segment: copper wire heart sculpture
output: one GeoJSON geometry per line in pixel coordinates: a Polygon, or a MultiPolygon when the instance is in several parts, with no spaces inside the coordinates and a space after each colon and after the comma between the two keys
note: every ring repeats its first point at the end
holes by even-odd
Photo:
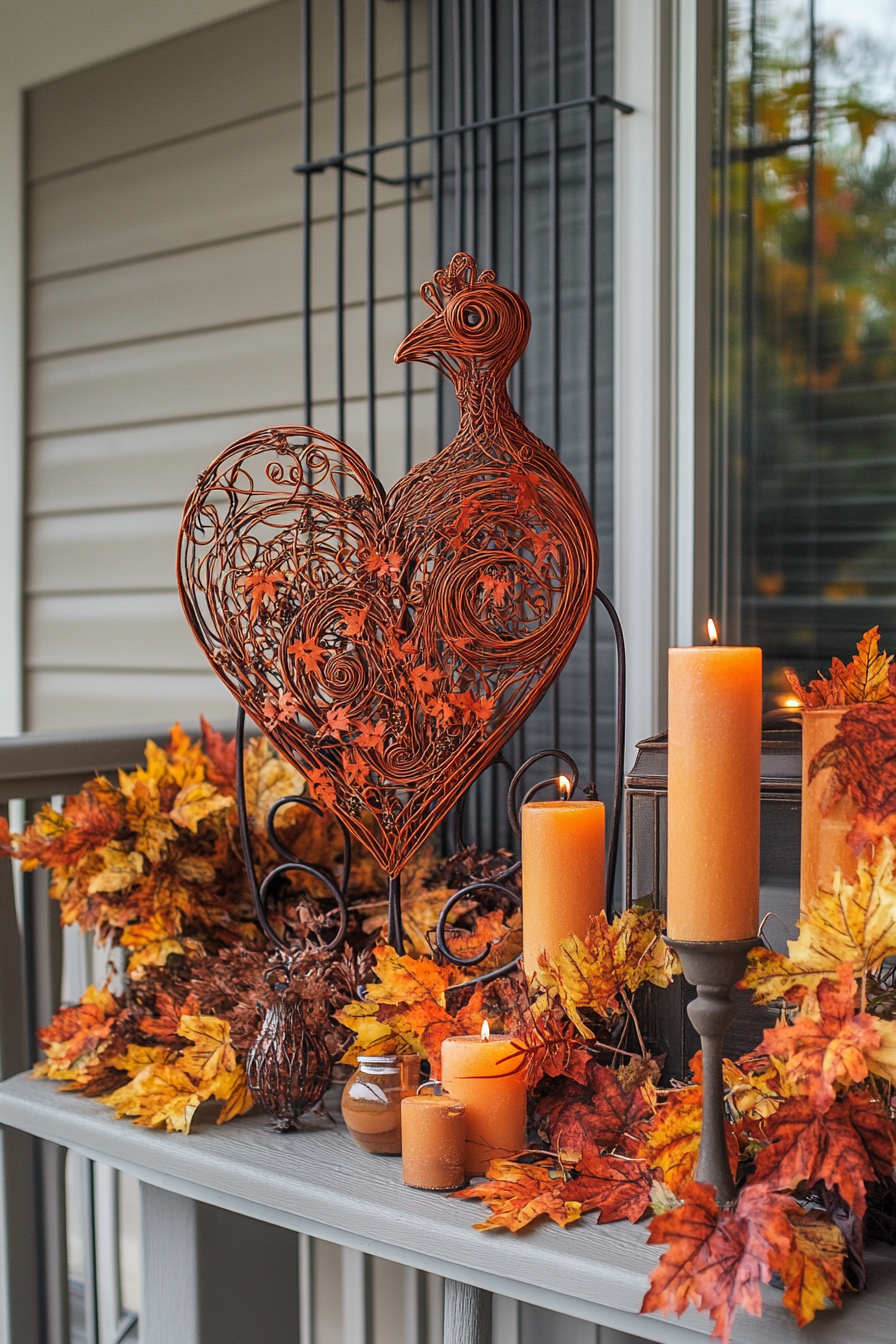
{"type": "Polygon", "coordinates": [[[201,476],[186,505],[180,534],[179,585],[186,616],[215,671],[271,742],[306,774],[318,800],[336,813],[393,878],[526,717],[565,664],[591,607],[599,554],[590,513],[579,487],[552,450],[529,431],[509,401],[505,379],[527,344],[531,317],[524,301],[461,253],[420,292],[434,313],[401,344],[394,359],[429,362],[452,378],[460,407],[459,434],[441,453],[411,470],[388,494],[355,451],[326,434],[304,426],[263,428],[231,445],[201,476]]]}

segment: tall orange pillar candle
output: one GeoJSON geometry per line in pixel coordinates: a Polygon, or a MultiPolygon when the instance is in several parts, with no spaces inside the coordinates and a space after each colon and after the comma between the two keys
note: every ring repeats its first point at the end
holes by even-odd
{"type": "Polygon", "coordinates": [[[667,926],[670,938],[686,941],[742,940],[756,935],[758,927],[762,697],[762,653],[760,648],[713,646],[669,649],[668,820],[667,926]]]}
{"type": "Polygon", "coordinates": [[[591,917],[605,906],[605,807],[600,801],[570,801],[537,801],[524,804],[521,810],[523,921],[523,961],[526,974],[531,976],[537,968],[539,956],[544,951],[555,957],[562,940],[573,934],[585,937],[591,917]]]}
{"type": "Polygon", "coordinates": [[[466,1108],[465,1168],[468,1175],[483,1174],[493,1159],[511,1157],[525,1147],[527,1107],[525,1072],[514,1049],[512,1038],[508,1035],[448,1037],[441,1046],[442,1087],[452,1100],[463,1102],[466,1108]]]}

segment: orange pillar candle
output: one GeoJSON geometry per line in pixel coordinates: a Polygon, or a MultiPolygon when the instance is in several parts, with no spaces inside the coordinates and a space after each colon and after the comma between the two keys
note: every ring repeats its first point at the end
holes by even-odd
{"type": "Polygon", "coordinates": [[[466,1108],[465,1168],[468,1175],[483,1174],[493,1159],[511,1157],[525,1147],[527,1108],[525,1073],[510,1036],[504,1035],[489,1036],[486,1022],[481,1036],[450,1037],[443,1042],[441,1053],[443,1090],[453,1100],[462,1102],[466,1108]]]}
{"type": "Polygon", "coordinates": [[[756,647],[722,647],[716,646],[669,649],[668,816],[667,928],[670,938],[686,941],[726,941],[751,938],[758,930],[762,695],[762,651],[756,647]]]}
{"type": "Polygon", "coordinates": [[[428,1095],[422,1094],[403,1098],[401,1106],[402,1150],[402,1174],[404,1183],[414,1188],[434,1190],[455,1190],[465,1184],[465,1107],[463,1103],[447,1095],[428,1095]]]}
{"type": "Polygon", "coordinates": [[[605,805],[597,801],[570,801],[536,801],[524,804],[521,810],[523,921],[523,964],[528,977],[535,972],[541,952],[556,956],[561,941],[573,934],[585,937],[591,917],[605,907],[605,805]]]}

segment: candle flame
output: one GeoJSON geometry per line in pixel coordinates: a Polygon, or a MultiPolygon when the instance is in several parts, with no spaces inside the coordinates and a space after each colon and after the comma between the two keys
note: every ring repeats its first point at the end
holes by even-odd
{"type": "Polygon", "coordinates": [[[571,783],[570,779],[564,775],[560,775],[557,780],[557,784],[562,800],[568,800],[570,795],[571,783]]]}
{"type": "Polygon", "coordinates": [[[719,644],[719,637],[717,627],[713,619],[710,617],[707,621],[707,632],[710,644],[714,646],[719,644]]]}
{"type": "Polygon", "coordinates": [[[490,1037],[490,1030],[488,1020],[484,1020],[482,1024],[480,1036],[482,1041],[488,1041],[490,1037]]]}
{"type": "Polygon", "coordinates": [[[783,702],[783,707],[789,709],[798,709],[802,707],[802,702],[795,697],[786,697],[783,702]]]}

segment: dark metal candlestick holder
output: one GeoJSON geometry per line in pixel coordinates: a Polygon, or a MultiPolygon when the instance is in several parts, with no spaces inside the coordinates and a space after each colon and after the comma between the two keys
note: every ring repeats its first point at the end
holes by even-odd
{"type": "Polygon", "coordinates": [[[725,1126],[723,1064],[723,1039],[737,1015],[737,1007],[731,1000],[731,991],[746,971],[748,953],[760,941],[755,937],[741,940],[700,942],[667,939],[667,944],[679,955],[685,979],[697,988],[697,997],[688,1006],[688,1014],[701,1039],[703,1075],[702,1124],[699,1153],[694,1179],[714,1186],[719,1207],[730,1207],[736,1200],[736,1190],[727,1150],[725,1126]]]}

